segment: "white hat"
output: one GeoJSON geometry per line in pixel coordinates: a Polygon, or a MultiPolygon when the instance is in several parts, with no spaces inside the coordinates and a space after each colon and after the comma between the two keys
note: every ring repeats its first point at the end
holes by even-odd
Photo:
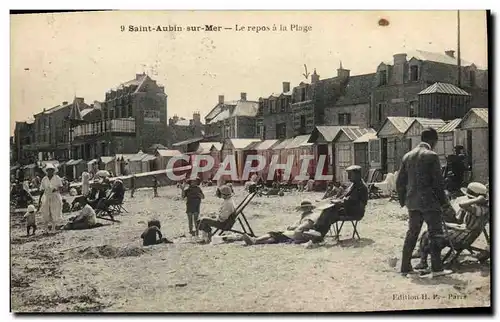
{"type": "Polygon", "coordinates": [[[471,198],[475,198],[482,195],[482,196],[486,196],[488,192],[488,190],[486,186],[478,182],[472,182],[466,187],[468,188],[461,188],[462,193],[471,198]]]}
{"type": "Polygon", "coordinates": [[[47,163],[44,169],[42,170],[46,173],[48,169],[53,169],[55,173],[56,172],[58,171],[57,167],[56,167],[51,163],[47,163]]]}
{"type": "Polygon", "coordinates": [[[36,209],[34,205],[30,204],[29,206],[28,204],[27,212],[32,213],[36,211],[36,209]]]}
{"type": "Polygon", "coordinates": [[[232,192],[230,186],[226,185],[224,185],[219,188],[219,190],[221,195],[226,196],[231,196],[232,194],[232,192]]]}

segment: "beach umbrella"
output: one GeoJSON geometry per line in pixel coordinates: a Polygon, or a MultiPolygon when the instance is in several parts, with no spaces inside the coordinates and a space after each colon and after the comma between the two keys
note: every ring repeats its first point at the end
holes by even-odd
{"type": "Polygon", "coordinates": [[[110,177],[110,175],[109,171],[105,170],[102,170],[98,171],[95,175],[98,177],[110,177]]]}

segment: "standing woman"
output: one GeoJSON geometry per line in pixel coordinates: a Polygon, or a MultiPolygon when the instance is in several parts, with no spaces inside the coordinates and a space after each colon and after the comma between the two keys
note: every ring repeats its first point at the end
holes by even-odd
{"type": "Polygon", "coordinates": [[[41,211],[44,221],[47,226],[47,231],[55,230],[57,223],[62,220],[62,198],[60,192],[62,188],[62,181],[60,177],[55,174],[57,170],[54,165],[48,163],[44,170],[46,174],[42,179],[40,189],[42,193],[40,197],[41,205],[41,211]]]}
{"type": "Polygon", "coordinates": [[[85,170],[82,174],[82,186],[81,191],[83,196],[87,196],[90,190],[90,174],[86,171],[85,170]]]}

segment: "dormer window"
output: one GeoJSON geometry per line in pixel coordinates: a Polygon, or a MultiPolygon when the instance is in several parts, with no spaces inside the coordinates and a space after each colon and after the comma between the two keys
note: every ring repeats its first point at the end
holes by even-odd
{"type": "Polygon", "coordinates": [[[416,65],[414,65],[410,67],[410,81],[414,82],[419,80],[419,67],[416,65]]]}
{"type": "Polygon", "coordinates": [[[387,72],[386,70],[382,70],[380,71],[379,72],[379,86],[382,86],[387,84],[387,72]]]}

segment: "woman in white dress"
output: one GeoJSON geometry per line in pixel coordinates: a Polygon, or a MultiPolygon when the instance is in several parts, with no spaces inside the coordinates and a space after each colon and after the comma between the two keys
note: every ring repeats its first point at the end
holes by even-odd
{"type": "Polygon", "coordinates": [[[41,211],[44,222],[47,226],[47,231],[55,230],[57,224],[62,221],[62,198],[60,193],[63,186],[61,178],[56,174],[57,170],[54,165],[48,163],[44,170],[47,175],[42,178],[40,189],[43,193],[40,197],[41,203],[41,211]]]}

